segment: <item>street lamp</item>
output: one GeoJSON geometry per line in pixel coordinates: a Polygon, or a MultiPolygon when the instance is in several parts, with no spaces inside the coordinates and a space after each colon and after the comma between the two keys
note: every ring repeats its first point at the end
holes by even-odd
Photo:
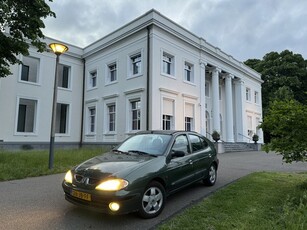
{"type": "Polygon", "coordinates": [[[59,56],[64,53],[68,50],[68,47],[62,44],[56,43],[53,43],[49,44],[49,46],[56,55],[56,59],[55,76],[54,83],[53,100],[52,111],[51,126],[50,139],[49,158],[49,169],[52,169],[53,167],[54,155],[54,146],[55,134],[56,114],[57,98],[58,70],[59,60],[59,56]]]}

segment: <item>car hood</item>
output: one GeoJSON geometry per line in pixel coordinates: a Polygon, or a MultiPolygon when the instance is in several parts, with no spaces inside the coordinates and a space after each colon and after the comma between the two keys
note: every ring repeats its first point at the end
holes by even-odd
{"type": "Polygon", "coordinates": [[[136,155],[138,156],[132,155],[118,154],[116,153],[110,152],[90,159],[84,162],[79,165],[74,169],[75,173],[96,178],[101,178],[109,176],[127,176],[131,172],[137,168],[141,167],[148,163],[151,160],[155,158],[153,157],[144,155],[136,155]]]}

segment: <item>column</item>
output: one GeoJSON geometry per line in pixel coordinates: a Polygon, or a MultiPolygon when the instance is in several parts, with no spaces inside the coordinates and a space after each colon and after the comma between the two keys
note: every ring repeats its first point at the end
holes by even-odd
{"type": "Polygon", "coordinates": [[[245,108],[243,100],[245,99],[244,96],[244,82],[240,79],[236,81],[235,82],[235,112],[236,116],[235,121],[236,122],[235,127],[236,125],[235,133],[236,141],[239,142],[244,142],[244,138],[245,122],[245,108]]]}
{"type": "Polygon", "coordinates": [[[220,69],[216,68],[212,70],[212,107],[213,125],[213,131],[215,130],[220,133],[221,132],[220,127],[220,117],[219,92],[219,74],[221,71],[220,69]]]}
{"type": "Polygon", "coordinates": [[[233,108],[232,89],[232,80],[234,76],[230,74],[227,74],[225,78],[225,87],[226,101],[225,99],[226,107],[226,141],[229,142],[234,142],[233,129],[233,108]]]}
{"type": "Polygon", "coordinates": [[[200,60],[200,106],[201,104],[200,111],[200,122],[201,128],[200,133],[205,136],[206,136],[206,105],[205,86],[205,70],[207,63],[202,60],[200,60]]]}

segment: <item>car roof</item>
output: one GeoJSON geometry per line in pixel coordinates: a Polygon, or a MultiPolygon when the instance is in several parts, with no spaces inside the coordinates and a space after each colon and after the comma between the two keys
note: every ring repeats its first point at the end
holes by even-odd
{"type": "Polygon", "coordinates": [[[197,134],[197,133],[192,131],[176,130],[149,130],[145,131],[140,131],[135,134],[160,134],[171,135],[183,133],[193,133],[197,134]]]}

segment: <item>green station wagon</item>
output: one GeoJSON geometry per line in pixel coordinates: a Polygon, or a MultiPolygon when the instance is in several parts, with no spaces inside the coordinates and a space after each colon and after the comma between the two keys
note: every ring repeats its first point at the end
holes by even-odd
{"type": "Polygon", "coordinates": [[[217,178],[218,160],[216,151],[213,144],[206,138],[196,132],[180,131],[142,131],[132,136],[110,152],[95,157],[84,162],[70,170],[66,174],[62,186],[64,190],[66,200],[77,205],[92,208],[105,213],[114,214],[123,214],[133,212],[137,212],[142,218],[152,218],[158,216],[162,211],[166,202],[166,197],[175,192],[197,181],[202,181],[207,185],[211,186],[215,184],[217,178]]]}

